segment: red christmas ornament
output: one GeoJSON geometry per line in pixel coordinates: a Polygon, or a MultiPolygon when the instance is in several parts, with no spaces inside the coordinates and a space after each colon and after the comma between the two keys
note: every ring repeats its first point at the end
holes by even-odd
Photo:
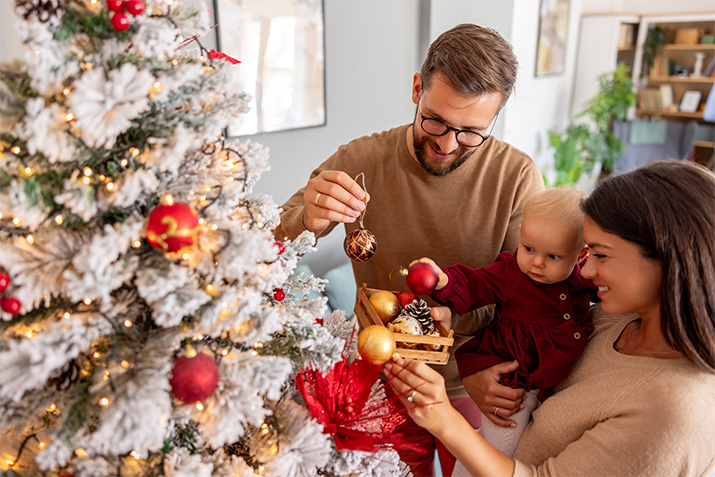
{"type": "Polygon", "coordinates": [[[129,20],[123,12],[115,12],[110,21],[113,28],[117,31],[124,31],[128,29],[130,24],[129,20]]]}
{"type": "Polygon", "coordinates": [[[278,247],[278,255],[279,255],[283,254],[285,250],[285,246],[283,242],[277,241],[273,244],[278,247]]]}
{"type": "Polygon", "coordinates": [[[131,14],[135,16],[144,12],[145,6],[143,2],[139,0],[124,0],[124,9],[131,14]]]}
{"type": "Polygon", "coordinates": [[[149,215],[146,227],[146,237],[148,242],[157,249],[164,252],[176,252],[187,246],[193,245],[197,239],[199,219],[188,204],[181,203],[174,203],[170,204],[161,204],[154,208],[149,215]]]}
{"type": "Polygon", "coordinates": [[[273,297],[275,301],[281,302],[285,297],[285,293],[283,289],[281,288],[275,288],[274,291],[273,297]]]}
{"type": "Polygon", "coordinates": [[[362,227],[347,234],[343,242],[344,249],[349,258],[353,260],[353,261],[362,262],[369,260],[375,254],[377,247],[377,242],[373,233],[362,227]]]}
{"type": "Polygon", "coordinates": [[[10,276],[6,273],[4,272],[0,272],[0,293],[2,293],[6,291],[9,286],[11,282],[10,276]]]}
{"type": "Polygon", "coordinates": [[[124,7],[124,0],[106,0],[106,3],[107,7],[110,11],[117,12],[122,12],[124,7]]]}
{"type": "Polygon", "coordinates": [[[18,315],[22,306],[21,301],[13,297],[7,297],[1,299],[0,306],[3,311],[7,312],[14,316],[18,315]]]}
{"type": "Polygon", "coordinates": [[[204,400],[210,396],[215,390],[217,386],[219,378],[218,366],[214,360],[209,356],[203,353],[199,353],[191,358],[184,356],[178,358],[175,362],[170,381],[172,395],[176,398],[185,403],[191,403],[204,400]]]}
{"type": "Polygon", "coordinates": [[[438,275],[431,265],[424,263],[417,263],[410,267],[407,273],[406,282],[409,289],[415,293],[420,294],[428,294],[432,292],[436,286],[438,281],[438,275]]]}
{"type": "Polygon", "coordinates": [[[419,299],[418,295],[412,292],[406,291],[402,291],[395,294],[401,307],[403,308],[411,303],[415,300],[419,299]]]}

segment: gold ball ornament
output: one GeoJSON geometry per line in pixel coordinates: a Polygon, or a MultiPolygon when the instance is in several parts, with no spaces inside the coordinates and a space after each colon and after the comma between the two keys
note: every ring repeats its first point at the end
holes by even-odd
{"type": "Polygon", "coordinates": [[[397,297],[392,292],[380,290],[382,291],[377,291],[370,295],[369,300],[383,323],[386,323],[393,320],[400,312],[401,308],[397,297]]]}
{"type": "MultiPolygon", "coordinates": [[[[418,336],[423,334],[421,326],[417,319],[413,317],[404,315],[399,315],[392,323],[394,332],[418,336]]],[[[416,343],[401,342],[399,346],[406,348],[413,349],[417,347],[416,343]]]]}
{"type": "Polygon", "coordinates": [[[377,242],[375,236],[371,232],[366,229],[361,227],[361,228],[354,230],[346,235],[343,246],[346,254],[352,261],[363,262],[369,260],[375,254],[377,247],[377,242]]]}
{"type": "Polygon", "coordinates": [[[358,336],[357,348],[360,355],[364,360],[372,364],[382,364],[390,360],[395,353],[396,347],[396,341],[391,331],[381,325],[372,325],[365,328],[358,336]]]}

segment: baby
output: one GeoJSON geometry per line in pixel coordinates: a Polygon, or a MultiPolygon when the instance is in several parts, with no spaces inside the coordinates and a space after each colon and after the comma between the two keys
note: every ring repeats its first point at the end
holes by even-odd
{"type": "MultiPolygon", "coordinates": [[[[579,204],[586,194],[575,189],[561,187],[544,190],[525,205],[517,250],[513,253],[503,251],[492,265],[477,269],[462,265],[440,268],[428,257],[417,261],[432,264],[440,278],[432,297],[459,314],[490,304],[496,304],[497,319],[457,350],[456,355],[460,376],[465,377],[499,363],[516,360],[520,366],[518,370],[501,376],[501,384],[516,388],[526,388],[525,407],[511,418],[518,424],[511,428],[499,427],[483,415],[481,433],[492,445],[511,457],[538,401],[547,397],[550,389],[567,377],[574,363],[581,353],[593,326],[587,315],[596,291],[591,281],[581,277],[579,262],[587,252],[582,231],[583,214],[579,204]]],[[[498,407],[492,412],[498,416],[498,407]]]]}

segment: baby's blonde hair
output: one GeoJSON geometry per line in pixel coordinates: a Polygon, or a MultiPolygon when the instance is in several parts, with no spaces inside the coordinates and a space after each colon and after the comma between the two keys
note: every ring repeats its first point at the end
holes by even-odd
{"type": "Polygon", "coordinates": [[[530,199],[525,206],[523,214],[525,218],[528,215],[535,217],[557,220],[575,233],[579,243],[583,243],[583,213],[580,207],[581,202],[588,196],[585,192],[572,187],[560,186],[562,187],[549,188],[540,192],[530,199]]]}

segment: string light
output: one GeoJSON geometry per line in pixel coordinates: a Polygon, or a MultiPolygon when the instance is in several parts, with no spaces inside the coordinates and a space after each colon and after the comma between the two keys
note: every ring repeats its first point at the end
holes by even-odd
{"type": "Polygon", "coordinates": [[[178,60],[176,59],[172,59],[171,62],[173,66],[177,66],[178,64],[178,60]]]}
{"type": "Polygon", "coordinates": [[[20,222],[20,221],[19,217],[15,216],[16,217],[13,217],[12,221],[15,226],[19,226],[20,222]]]}
{"type": "Polygon", "coordinates": [[[133,157],[137,157],[140,153],[139,149],[133,147],[129,149],[130,153],[133,157]]]}
{"type": "Polygon", "coordinates": [[[142,457],[141,456],[136,450],[132,450],[130,453],[130,454],[134,459],[138,460],[142,457]]]}
{"type": "Polygon", "coordinates": [[[66,320],[68,320],[69,319],[71,315],[70,312],[66,312],[63,314],[63,318],[66,320]]]}
{"type": "Polygon", "coordinates": [[[19,155],[21,151],[21,148],[19,146],[15,146],[11,148],[11,152],[17,155],[19,155]]]}
{"type": "Polygon", "coordinates": [[[82,181],[85,185],[89,185],[90,183],[90,178],[88,177],[84,177],[82,181]]]}
{"type": "Polygon", "coordinates": [[[153,89],[157,92],[161,92],[163,88],[163,87],[160,81],[158,80],[156,80],[153,84],[153,89]]]}
{"type": "Polygon", "coordinates": [[[99,404],[102,406],[108,406],[110,402],[108,398],[104,397],[103,397],[99,400],[99,404]]]}
{"type": "Polygon", "coordinates": [[[202,403],[200,402],[196,402],[196,409],[200,411],[203,411],[204,407],[202,403]]]}
{"type": "Polygon", "coordinates": [[[83,174],[88,177],[92,175],[93,173],[92,169],[89,167],[85,167],[83,170],[83,174]]]}
{"type": "Polygon", "coordinates": [[[229,352],[228,349],[224,349],[221,351],[221,355],[223,356],[227,356],[228,352],[229,352]]]}
{"type": "Polygon", "coordinates": [[[60,225],[63,223],[64,219],[62,215],[60,214],[59,214],[55,216],[54,220],[56,223],[56,224],[60,225]]]}
{"type": "Polygon", "coordinates": [[[92,356],[96,359],[100,357],[100,353],[98,352],[94,352],[92,356]]]}
{"type": "Polygon", "coordinates": [[[75,450],[75,454],[77,457],[84,458],[88,458],[89,456],[89,455],[84,448],[79,448],[75,450]]]}
{"type": "Polygon", "coordinates": [[[218,230],[218,225],[216,224],[212,224],[210,228],[214,231],[218,230]]]}
{"type": "Polygon", "coordinates": [[[112,191],[114,189],[114,185],[113,182],[108,182],[106,185],[107,190],[112,191]]]}
{"type": "Polygon", "coordinates": [[[128,164],[128,160],[125,158],[123,158],[120,162],[120,163],[122,167],[126,167],[128,164]]]}
{"type": "Polygon", "coordinates": [[[27,167],[25,167],[24,171],[27,176],[31,175],[33,171],[32,170],[29,166],[27,167]]]}
{"type": "Polygon", "coordinates": [[[34,238],[32,234],[30,234],[26,236],[26,240],[31,246],[34,242],[34,238]]]}
{"type": "Polygon", "coordinates": [[[87,297],[85,297],[83,301],[84,304],[86,305],[90,305],[92,302],[91,298],[87,297]]]}
{"type": "Polygon", "coordinates": [[[129,328],[133,326],[133,324],[131,320],[127,319],[128,320],[125,320],[123,324],[124,324],[125,327],[129,328]]]}
{"type": "Polygon", "coordinates": [[[139,248],[143,245],[142,244],[141,240],[137,239],[132,242],[132,247],[135,248],[139,248]]]}
{"type": "Polygon", "coordinates": [[[52,403],[47,410],[47,412],[54,412],[57,408],[55,404],[53,403],[52,403]]]}
{"type": "Polygon", "coordinates": [[[44,442],[40,441],[39,443],[38,441],[38,446],[40,449],[44,449],[46,446],[46,444],[44,442]]]}
{"type": "Polygon", "coordinates": [[[63,90],[63,94],[66,95],[68,95],[70,92],[71,91],[70,88],[66,88],[63,90]]]}
{"type": "Polygon", "coordinates": [[[123,368],[128,368],[130,365],[128,361],[124,360],[122,360],[120,364],[123,368]]]}
{"type": "Polygon", "coordinates": [[[199,224],[202,225],[206,222],[205,221],[203,218],[199,218],[198,221],[199,224]]]}
{"type": "Polygon", "coordinates": [[[74,118],[73,114],[71,113],[67,113],[65,117],[68,122],[72,121],[74,118]]]}
{"type": "Polygon", "coordinates": [[[26,337],[29,339],[32,339],[33,335],[31,331],[29,331],[26,333],[26,337]]]}
{"type": "Polygon", "coordinates": [[[184,260],[188,260],[190,258],[190,254],[189,253],[185,253],[182,255],[182,259],[184,260]]]}

